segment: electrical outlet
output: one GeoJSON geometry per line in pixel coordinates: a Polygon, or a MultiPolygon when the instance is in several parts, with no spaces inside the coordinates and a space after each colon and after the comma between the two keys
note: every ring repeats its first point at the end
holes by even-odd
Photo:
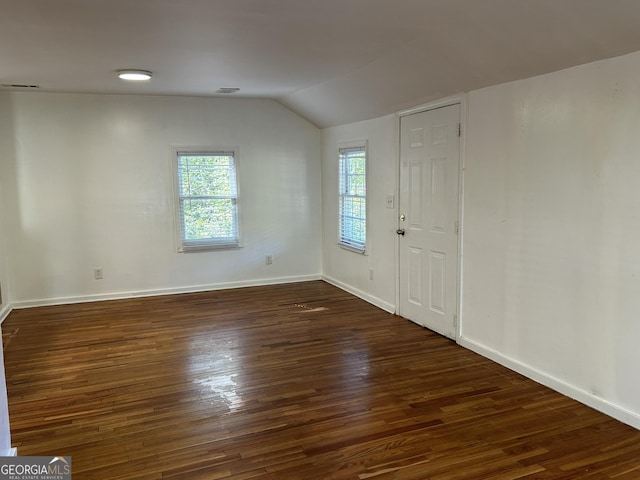
{"type": "Polygon", "coordinates": [[[103,269],[101,268],[95,268],[94,271],[94,278],[97,280],[103,279],[103,269]]]}
{"type": "Polygon", "coordinates": [[[373,269],[369,269],[369,280],[373,280],[374,276],[374,271],[373,269]]]}
{"type": "Polygon", "coordinates": [[[266,256],[265,257],[265,265],[271,265],[273,263],[273,259],[272,255],[268,255],[266,256]]]}

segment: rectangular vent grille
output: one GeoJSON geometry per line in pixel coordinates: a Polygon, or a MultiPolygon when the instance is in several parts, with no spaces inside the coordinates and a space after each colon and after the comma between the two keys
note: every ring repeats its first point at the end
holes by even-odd
{"type": "Polygon", "coordinates": [[[239,88],[231,88],[225,87],[223,88],[218,88],[220,89],[216,90],[216,93],[221,94],[231,94],[236,92],[240,90],[239,88]]]}
{"type": "Polygon", "coordinates": [[[21,84],[2,84],[1,87],[6,88],[10,88],[29,89],[36,89],[40,88],[39,85],[21,84]]]}

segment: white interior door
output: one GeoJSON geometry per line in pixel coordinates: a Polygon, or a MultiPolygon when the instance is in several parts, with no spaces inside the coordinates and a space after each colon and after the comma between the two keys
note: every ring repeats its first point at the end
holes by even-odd
{"type": "Polygon", "coordinates": [[[401,161],[400,174],[400,216],[398,228],[400,249],[399,314],[425,327],[451,338],[456,337],[458,262],[459,146],[460,104],[445,107],[401,117],[400,140],[401,161]]]}

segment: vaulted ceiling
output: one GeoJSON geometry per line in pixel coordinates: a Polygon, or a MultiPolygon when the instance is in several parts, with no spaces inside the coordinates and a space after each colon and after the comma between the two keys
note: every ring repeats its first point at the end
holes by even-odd
{"type": "Polygon", "coordinates": [[[321,127],[380,116],[456,93],[640,50],[640,0],[627,0],[0,0],[0,84],[39,85],[38,91],[213,96],[219,87],[240,87],[232,96],[273,98],[321,127]],[[115,71],[126,68],[150,69],[155,75],[148,83],[128,83],[117,78],[115,71]]]}

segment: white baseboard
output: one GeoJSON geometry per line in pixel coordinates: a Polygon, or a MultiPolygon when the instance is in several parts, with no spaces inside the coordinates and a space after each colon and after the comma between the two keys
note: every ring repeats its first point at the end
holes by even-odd
{"type": "Polygon", "coordinates": [[[603,413],[637,429],[640,429],[640,415],[563,381],[512,358],[508,357],[497,351],[464,337],[460,337],[456,340],[458,344],[498,363],[535,381],[603,413]]]}
{"type": "Polygon", "coordinates": [[[352,287],[337,280],[333,278],[323,275],[321,279],[327,282],[372,304],[377,307],[390,313],[395,313],[396,309],[394,305],[367,293],[352,287]]]}
{"type": "Polygon", "coordinates": [[[12,304],[8,304],[3,306],[0,310],[0,323],[1,325],[4,321],[6,319],[13,309],[13,305],[12,304]]]}
{"type": "Polygon", "coordinates": [[[16,309],[55,305],[81,303],[122,299],[176,294],[185,293],[191,293],[229,289],[258,286],[303,282],[323,279],[320,274],[312,275],[273,278],[221,283],[213,284],[171,288],[121,292],[102,294],[96,294],[33,300],[14,302],[11,306],[16,309]]]}

